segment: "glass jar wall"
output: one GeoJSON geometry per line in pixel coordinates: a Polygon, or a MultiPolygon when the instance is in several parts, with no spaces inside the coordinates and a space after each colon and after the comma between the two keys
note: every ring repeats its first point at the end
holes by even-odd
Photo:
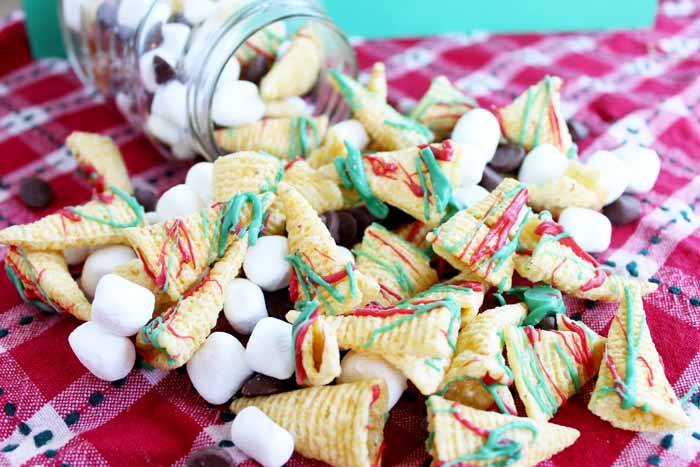
{"type": "Polygon", "coordinates": [[[328,17],[317,1],[308,0],[60,0],[59,6],[64,38],[72,67],[84,83],[98,88],[104,96],[111,98],[130,123],[144,132],[166,157],[187,161],[200,154],[209,159],[231,152],[231,148],[245,149],[246,138],[255,138],[265,127],[269,133],[274,127],[298,136],[289,151],[308,152],[317,144],[316,137],[328,124],[344,118],[349,111],[325,78],[327,70],[338,69],[351,76],[357,73],[354,53],[345,36],[328,17]]]}

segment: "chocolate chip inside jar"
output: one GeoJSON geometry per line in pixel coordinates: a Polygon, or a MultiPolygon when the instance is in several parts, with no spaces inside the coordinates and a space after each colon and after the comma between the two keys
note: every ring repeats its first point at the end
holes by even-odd
{"type": "Polygon", "coordinates": [[[258,84],[271,68],[271,62],[265,55],[259,54],[246,66],[242,69],[242,79],[248,81],[258,84]]]}

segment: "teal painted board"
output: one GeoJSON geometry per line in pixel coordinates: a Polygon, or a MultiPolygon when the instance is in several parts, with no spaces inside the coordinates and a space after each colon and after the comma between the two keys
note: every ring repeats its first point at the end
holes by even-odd
{"type": "Polygon", "coordinates": [[[553,0],[431,0],[323,0],[330,15],[347,34],[368,37],[416,36],[455,32],[467,32],[475,30],[494,32],[524,32],[623,29],[650,27],[653,23],[657,7],[657,0],[588,0],[584,2],[553,0]]]}
{"type": "Polygon", "coordinates": [[[55,57],[65,57],[65,51],[59,26],[57,7],[57,0],[23,0],[23,5],[26,15],[26,25],[32,51],[35,58],[55,57]]]}

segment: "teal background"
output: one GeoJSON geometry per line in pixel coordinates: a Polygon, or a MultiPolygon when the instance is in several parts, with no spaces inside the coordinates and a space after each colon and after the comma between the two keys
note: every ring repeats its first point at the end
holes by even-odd
{"type": "Polygon", "coordinates": [[[583,1],[561,0],[340,0],[324,0],[325,4],[331,16],[347,34],[371,37],[412,36],[452,32],[468,32],[476,29],[485,31],[509,32],[596,30],[649,27],[653,24],[658,0],[589,0],[583,1]]]}
{"type": "MultiPolygon", "coordinates": [[[[336,0],[323,0],[331,16],[347,34],[374,37],[414,36],[454,32],[467,32],[475,29],[496,32],[570,31],[578,30],[598,30],[648,27],[652,26],[657,6],[657,0],[588,0],[584,2],[567,0],[336,0]]],[[[36,57],[65,56],[57,21],[56,0],[23,0],[32,50],[36,57]]]]}

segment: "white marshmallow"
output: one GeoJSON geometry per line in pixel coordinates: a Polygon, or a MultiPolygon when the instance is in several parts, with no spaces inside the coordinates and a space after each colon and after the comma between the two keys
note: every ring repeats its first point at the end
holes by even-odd
{"type": "Polygon", "coordinates": [[[254,83],[247,81],[235,81],[231,82],[220,82],[214,96],[212,107],[212,118],[216,124],[227,127],[240,125],[257,121],[263,118],[265,110],[265,105],[258,93],[258,88],[254,83]]]}
{"type": "Polygon", "coordinates": [[[180,138],[180,130],[176,125],[161,117],[152,114],[147,118],[145,126],[147,132],[160,141],[171,146],[176,144],[180,138]]]}
{"type": "Polygon", "coordinates": [[[63,12],[63,18],[66,25],[74,31],[79,32],[82,30],[82,10],[86,0],[63,0],[62,6],[63,12]]]}
{"type": "Polygon", "coordinates": [[[312,116],[314,110],[314,106],[310,103],[308,103],[302,98],[298,96],[292,96],[284,99],[287,104],[292,106],[297,109],[298,114],[306,116],[312,116]]]}
{"type": "Polygon", "coordinates": [[[191,24],[195,25],[201,23],[213,14],[216,10],[216,3],[210,0],[184,0],[183,5],[183,14],[186,20],[191,24]]]}
{"type": "Polygon", "coordinates": [[[205,207],[204,203],[197,193],[189,186],[184,184],[178,184],[166,191],[159,199],[156,206],[156,212],[162,221],[186,216],[193,213],[197,212],[205,207]]]}
{"type": "Polygon", "coordinates": [[[355,264],[355,258],[352,252],[348,249],[342,246],[338,245],[336,248],[342,258],[343,262],[347,263],[348,262],[355,264]]]}
{"type": "Polygon", "coordinates": [[[332,126],[335,131],[341,138],[349,143],[360,151],[364,150],[369,143],[369,137],[362,123],[354,119],[351,119],[342,121],[332,126]]]}
{"type": "Polygon", "coordinates": [[[259,286],[265,291],[272,292],[288,286],[291,275],[291,268],[285,258],[289,255],[287,238],[282,236],[267,236],[259,238],[254,246],[249,247],[244,261],[243,268],[247,278],[259,286]]]}
{"type": "Polygon", "coordinates": [[[468,187],[478,184],[482,178],[485,167],[489,158],[488,150],[482,145],[475,143],[454,143],[460,146],[465,156],[459,160],[459,165],[457,169],[462,175],[460,186],[468,187]]]}
{"type": "Polygon", "coordinates": [[[493,157],[497,148],[501,135],[499,122],[491,112],[485,109],[477,108],[469,111],[460,117],[453,130],[451,139],[458,142],[467,143],[473,143],[483,146],[487,158],[486,162],[489,162],[493,157]]]}
{"type": "Polygon", "coordinates": [[[282,467],[291,457],[294,450],[294,440],[291,434],[272,420],[263,412],[255,406],[245,408],[236,416],[231,425],[231,439],[235,446],[264,467],[282,467]]]}
{"type": "Polygon", "coordinates": [[[178,60],[184,53],[191,33],[191,29],[188,25],[180,23],[168,23],[162,25],[162,33],[163,41],[159,48],[160,49],[167,52],[170,57],[174,57],[178,60]]]}
{"type": "Polygon", "coordinates": [[[130,338],[113,335],[94,322],[90,321],[82,324],[72,331],[68,338],[69,345],[80,362],[96,377],[106,381],[115,381],[127,376],[134,366],[136,354],[134,345],[130,338]]]}
{"type": "Polygon", "coordinates": [[[187,373],[193,385],[199,394],[208,402],[212,404],[222,404],[229,400],[240,388],[245,381],[254,373],[246,364],[244,360],[245,349],[242,345],[233,335],[221,332],[213,332],[204,343],[194,354],[187,363],[187,373]]]}
{"type": "Polygon", "coordinates": [[[96,288],[91,310],[91,319],[112,334],[126,337],[134,335],[152,318],[155,305],[155,296],[151,291],[120,276],[113,274],[106,274],[100,280],[96,288]]]}
{"type": "Polygon", "coordinates": [[[213,180],[214,164],[210,162],[200,162],[192,166],[187,173],[185,184],[192,188],[200,197],[207,206],[212,204],[213,200],[213,180]]]}
{"type": "Polygon", "coordinates": [[[480,201],[490,194],[487,190],[479,185],[472,185],[470,186],[462,186],[458,188],[454,191],[454,197],[460,202],[463,207],[468,207],[480,201]]]}
{"type": "Polygon", "coordinates": [[[120,25],[135,30],[138,28],[141,22],[148,12],[151,7],[152,2],[140,0],[122,0],[117,11],[117,20],[120,25]]]}
{"type": "Polygon", "coordinates": [[[160,216],[154,211],[150,212],[146,212],[145,215],[146,220],[149,225],[152,225],[157,224],[161,222],[160,216]]]}
{"type": "Polygon", "coordinates": [[[661,163],[658,153],[654,149],[642,147],[635,144],[629,143],[613,151],[613,154],[624,162],[628,167],[630,178],[627,188],[627,192],[636,194],[649,192],[652,189],[659,175],[661,163]]]}
{"type": "Polygon", "coordinates": [[[605,201],[606,205],[611,203],[618,199],[626,190],[630,179],[630,172],[636,170],[636,167],[629,167],[620,159],[614,156],[610,151],[601,150],[596,152],[586,161],[586,165],[598,169],[601,174],[600,183],[606,189],[608,196],[605,201]]]}
{"type": "Polygon", "coordinates": [[[159,49],[153,49],[143,54],[139,59],[139,73],[143,86],[150,92],[155,92],[158,88],[154,66],[154,58],[157,54],[162,58],[170,63],[170,59],[168,59],[161,54],[159,54],[159,49]]]}
{"type": "Polygon", "coordinates": [[[242,278],[236,278],[228,286],[224,303],[224,313],[228,321],[236,332],[245,335],[250,335],[257,323],[262,319],[268,316],[264,295],[261,288],[249,280],[242,278]]]}
{"type": "Polygon", "coordinates": [[[399,371],[390,365],[383,359],[379,357],[360,353],[353,351],[349,351],[343,358],[341,362],[341,374],[337,379],[337,383],[350,383],[367,379],[378,378],[385,380],[388,388],[388,409],[390,409],[397,403],[407,386],[407,378],[399,371]]]}
{"type": "Polygon", "coordinates": [[[187,112],[187,89],[184,84],[176,80],[172,80],[167,83],[158,87],[154,96],[151,108],[151,114],[163,118],[179,128],[183,129],[188,127],[187,112]]]}
{"type": "Polygon", "coordinates": [[[182,161],[187,161],[195,159],[196,155],[195,151],[191,143],[187,132],[182,132],[179,137],[177,141],[171,145],[172,156],[173,155],[175,159],[182,161]]]}
{"type": "Polygon", "coordinates": [[[566,170],[570,162],[568,158],[563,154],[554,146],[550,144],[541,144],[530,151],[525,158],[520,168],[518,176],[519,180],[525,184],[538,184],[543,183],[560,178],[566,170]]]}
{"type": "Polygon", "coordinates": [[[218,86],[222,83],[238,81],[240,77],[241,66],[238,60],[234,54],[230,59],[225,66],[220,76],[218,86]]]}
{"type": "Polygon", "coordinates": [[[63,254],[67,264],[70,266],[78,265],[84,262],[90,252],[90,247],[75,247],[73,248],[67,248],[63,250],[63,254]]]}
{"type": "Polygon", "coordinates": [[[253,330],[246,348],[245,359],[248,366],[255,371],[282,380],[290,378],[294,372],[294,368],[292,348],[292,325],[276,318],[268,317],[259,321],[253,330]]]}
{"type": "Polygon", "coordinates": [[[591,252],[602,252],[608,249],[611,243],[612,227],[610,220],[603,214],[594,210],[582,208],[568,207],[560,215],[558,221],[584,251],[591,252]]]}
{"type": "Polygon", "coordinates": [[[132,260],[138,258],[131,248],[126,246],[108,246],[99,249],[91,253],[86,259],[84,264],[80,281],[82,289],[88,297],[93,298],[98,283],[103,276],[111,272],[118,266],[132,260]]]}

